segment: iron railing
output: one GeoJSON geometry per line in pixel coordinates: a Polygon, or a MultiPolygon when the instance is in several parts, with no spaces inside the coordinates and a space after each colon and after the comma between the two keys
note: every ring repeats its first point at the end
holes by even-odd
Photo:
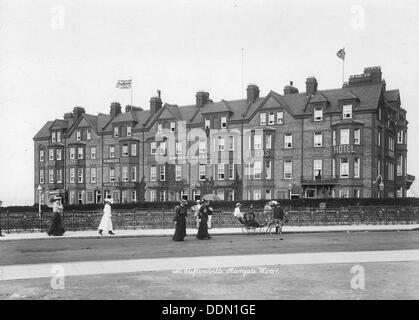
{"type": "MultiPolygon", "coordinates": [[[[286,211],[286,224],[291,226],[328,225],[351,225],[362,224],[375,225],[414,224],[419,222],[419,208],[415,207],[347,207],[332,209],[295,209],[286,211]]],[[[112,214],[113,225],[115,230],[132,229],[169,229],[174,228],[173,218],[174,214],[173,210],[145,210],[114,210],[112,214]]],[[[3,233],[26,232],[45,232],[49,226],[51,213],[38,214],[33,212],[21,213],[7,213],[0,213],[0,227],[3,233]]],[[[96,211],[66,211],[62,213],[62,217],[65,230],[69,231],[84,230],[96,230],[102,216],[101,210],[96,211]]],[[[212,223],[214,227],[218,228],[239,226],[240,224],[234,217],[231,211],[215,210],[213,214],[212,223]]],[[[256,221],[264,223],[272,220],[272,212],[260,210],[255,210],[256,221]]],[[[193,212],[188,210],[187,223],[187,228],[196,228],[196,222],[193,212]]]]}

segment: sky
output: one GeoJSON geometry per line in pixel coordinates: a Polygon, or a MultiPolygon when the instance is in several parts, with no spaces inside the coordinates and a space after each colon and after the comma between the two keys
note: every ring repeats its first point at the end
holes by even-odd
{"type": "MultiPolygon", "coordinates": [[[[130,104],[130,91],[115,88],[117,80],[133,78],[133,104],[148,109],[150,97],[161,91],[163,102],[180,104],[194,104],[196,91],[207,90],[214,101],[239,99],[244,96],[247,84],[254,83],[260,87],[262,97],[272,90],[282,93],[283,87],[291,81],[301,91],[305,91],[305,78],[313,75],[317,78],[320,90],[340,87],[342,83],[342,60],[337,58],[336,52],[344,47],[346,52],[345,78],[352,74],[360,74],[366,66],[381,66],[388,89],[400,89],[402,106],[406,109],[409,123],[408,144],[408,172],[419,178],[419,146],[416,139],[419,135],[419,2],[415,0],[395,1],[376,0],[366,1],[298,1],[217,0],[213,1],[189,0],[155,1],[118,0],[74,0],[68,1],[0,0],[0,199],[4,205],[33,205],[34,165],[33,137],[47,120],[60,118],[76,106],[83,106],[91,114],[108,113],[111,101],[118,101],[123,105],[130,104]]],[[[417,180],[411,188],[419,197],[419,186],[417,180]]]]}

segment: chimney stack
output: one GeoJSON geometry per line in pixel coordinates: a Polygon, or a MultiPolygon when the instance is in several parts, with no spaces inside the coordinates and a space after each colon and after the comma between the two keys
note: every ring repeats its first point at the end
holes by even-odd
{"type": "Polygon", "coordinates": [[[160,97],[159,96],[155,96],[150,99],[150,113],[153,114],[157,113],[161,108],[162,106],[162,101],[160,97]]]}
{"type": "Polygon", "coordinates": [[[197,108],[202,108],[208,101],[209,103],[209,93],[207,92],[202,91],[198,91],[196,94],[196,104],[197,108]]]}
{"type": "Polygon", "coordinates": [[[121,113],[121,107],[120,103],[116,102],[112,102],[110,108],[110,115],[113,119],[114,118],[121,113]]]}
{"type": "Polygon", "coordinates": [[[306,95],[308,96],[315,95],[317,91],[318,84],[317,79],[313,76],[306,78],[306,95]]]}
{"type": "Polygon", "coordinates": [[[73,113],[69,112],[67,113],[65,113],[63,118],[65,119],[63,120],[70,120],[74,118],[74,117],[73,113]]]}
{"type": "Polygon", "coordinates": [[[259,95],[260,91],[258,86],[254,84],[249,84],[247,87],[246,92],[247,90],[247,103],[254,103],[259,97],[259,95]]]}
{"type": "Polygon", "coordinates": [[[76,122],[80,116],[84,113],[85,113],[85,109],[82,107],[74,107],[73,110],[73,117],[76,122]]]}
{"type": "Polygon", "coordinates": [[[295,87],[293,85],[293,81],[290,81],[290,84],[284,87],[283,92],[284,90],[284,95],[290,94],[294,94],[299,93],[299,90],[295,87]]]}

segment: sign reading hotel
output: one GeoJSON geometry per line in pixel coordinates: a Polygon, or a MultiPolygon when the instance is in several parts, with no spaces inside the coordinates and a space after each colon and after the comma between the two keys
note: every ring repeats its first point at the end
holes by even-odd
{"type": "Polygon", "coordinates": [[[347,154],[354,153],[354,146],[352,145],[340,145],[336,146],[333,146],[333,153],[336,154],[347,154]]]}
{"type": "Polygon", "coordinates": [[[119,160],[119,158],[111,158],[107,159],[104,159],[103,162],[106,163],[117,163],[121,162],[119,160]]]}

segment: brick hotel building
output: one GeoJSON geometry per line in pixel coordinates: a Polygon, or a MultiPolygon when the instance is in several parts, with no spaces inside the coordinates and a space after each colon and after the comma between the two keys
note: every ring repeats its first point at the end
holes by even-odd
{"type": "Polygon", "coordinates": [[[208,92],[198,91],[195,104],[185,106],[163,103],[160,96],[151,97],[149,110],[127,105],[123,113],[119,103],[112,103],[108,114],[90,115],[83,108],[76,107],[62,118],[48,121],[34,137],[34,200],[38,202],[38,185],[43,189],[41,201],[45,201],[45,191],[64,189],[69,204],[84,203],[101,203],[104,196],[111,195],[115,202],[164,201],[182,199],[195,200],[207,193],[213,193],[223,200],[249,200],[304,197],[311,198],[346,197],[404,197],[415,177],[407,174],[407,125],[406,110],[402,108],[399,90],[387,90],[380,67],[369,67],[361,75],[352,75],[342,88],[320,91],[316,77],[307,77],[305,92],[301,93],[292,83],[284,87],[282,95],[272,90],[264,97],[259,97],[259,87],[251,83],[247,88],[247,99],[213,102],[208,92]],[[186,136],[195,131],[203,131],[208,138],[190,142],[186,136]],[[177,141],[161,140],[156,137],[161,132],[172,132],[177,141]],[[167,155],[168,150],[174,150],[170,162],[162,163],[157,160],[157,155],[167,155]],[[187,154],[193,143],[198,144],[196,153],[187,154]],[[211,157],[221,160],[216,163],[208,161],[211,157]],[[184,161],[192,157],[197,158],[195,162],[184,161]]]}

